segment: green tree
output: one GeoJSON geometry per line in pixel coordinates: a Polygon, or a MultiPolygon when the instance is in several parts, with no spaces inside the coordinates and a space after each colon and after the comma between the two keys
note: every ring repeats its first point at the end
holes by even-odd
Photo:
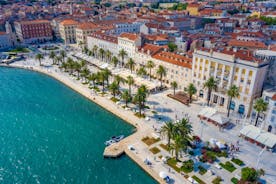
{"type": "Polygon", "coordinates": [[[99,54],[101,58],[102,62],[105,55],[105,50],[101,48],[99,50],[99,54]]]}
{"type": "Polygon", "coordinates": [[[131,76],[127,76],[127,80],[126,81],[128,85],[129,89],[129,91],[128,89],[130,96],[131,94],[131,88],[132,86],[135,82],[134,78],[131,76]]]}
{"type": "Polygon", "coordinates": [[[169,42],[168,45],[169,51],[172,52],[176,51],[177,49],[177,45],[175,43],[171,42],[169,42]]]}
{"type": "Polygon", "coordinates": [[[125,102],[125,106],[127,107],[128,106],[128,102],[131,100],[131,96],[128,90],[125,90],[122,94],[121,98],[122,96],[122,98],[125,102]]]}
{"type": "Polygon", "coordinates": [[[241,177],[242,181],[246,182],[255,183],[261,175],[264,175],[264,171],[262,169],[260,170],[256,170],[253,168],[248,167],[244,167],[243,169],[242,167],[241,173],[241,177]]]}
{"type": "Polygon", "coordinates": [[[138,104],[139,112],[140,117],[142,115],[141,110],[142,112],[144,101],[145,103],[146,95],[146,91],[144,87],[139,87],[136,94],[135,93],[134,100],[135,104],[138,104]]]}
{"type": "Polygon", "coordinates": [[[188,93],[189,97],[189,102],[192,103],[192,97],[195,93],[196,95],[197,90],[193,83],[190,83],[186,89],[183,91],[186,91],[188,93]]]}
{"type": "Polygon", "coordinates": [[[68,57],[66,62],[67,64],[67,69],[69,69],[70,76],[73,72],[74,68],[74,62],[72,58],[70,57],[68,57]]]}
{"type": "Polygon", "coordinates": [[[112,74],[110,70],[106,68],[101,72],[103,72],[105,79],[107,83],[107,86],[109,86],[109,78],[112,74]]]}
{"type": "Polygon", "coordinates": [[[92,53],[94,57],[96,57],[97,51],[98,50],[98,46],[96,45],[94,45],[92,49],[92,53]]]}
{"type": "Polygon", "coordinates": [[[81,65],[80,63],[76,62],[74,62],[74,68],[77,73],[77,77],[79,80],[79,75],[81,71],[82,66],[81,65]]]}
{"type": "Polygon", "coordinates": [[[175,133],[175,126],[172,121],[168,121],[170,122],[166,122],[161,128],[161,132],[160,130],[161,135],[165,135],[167,138],[168,144],[169,149],[171,145],[171,139],[174,137],[175,133]]]}
{"type": "Polygon", "coordinates": [[[163,77],[166,76],[167,73],[165,68],[161,65],[159,65],[157,71],[157,75],[159,75],[159,79],[161,83],[161,89],[162,87],[163,77]]]}
{"type": "Polygon", "coordinates": [[[123,49],[122,48],[119,52],[118,56],[121,57],[122,61],[122,65],[124,65],[124,59],[126,55],[127,57],[127,54],[125,50],[123,49]]]}
{"type": "Polygon", "coordinates": [[[135,64],[136,64],[132,58],[129,58],[129,59],[126,65],[130,70],[132,74],[133,69],[134,71],[135,64]]]}
{"type": "Polygon", "coordinates": [[[90,74],[90,70],[86,67],[82,69],[81,73],[81,77],[85,79],[85,82],[87,82],[87,78],[90,74]]]}
{"type": "Polygon", "coordinates": [[[118,75],[115,75],[114,78],[114,82],[116,82],[120,88],[120,84],[123,83],[124,84],[125,83],[125,79],[118,75]]]}
{"type": "Polygon", "coordinates": [[[154,65],[153,61],[149,60],[146,65],[146,66],[149,70],[149,75],[151,81],[151,70],[155,67],[155,63],[154,65]]]}
{"type": "Polygon", "coordinates": [[[170,147],[170,150],[173,151],[174,151],[176,160],[178,160],[179,156],[179,153],[184,149],[185,145],[186,145],[184,141],[185,139],[182,138],[181,135],[175,135],[174,140],[174,141],[170,147]]]}
{"type": "Polygon", "coordinates": [[[97,72],[97,79],[102,85],[102,94],[104,92],[105,86],[105,76],[103,72],[97,72]]]}
{"type": "Polygon", "coordinates": [[[256,116],[255,126],[257,126],[258,121],[260,114],[261,113],[265,112],[267,109],[268,103],[265,102],[263,98],[258,98],[260,99],[257,99],[253,107],[256,112],[257,112],[257,118],[256,116]]]}
{"type": "Polygon", "coordinates": [[[62,57],[60,56],[55,56],[55,59],[57,63],[57,65],[61,65],[60,64],[62,61],[62,57]]]}
{"type": "Polygon", "coordinates": [[[110,90],[114,98],[115,98],[116,95],[119,91],[119,87],[118,83],[114,82],[113,81],[109,87],[109,91],[110,90]]]}
{"type": "Polygon", "coordinates": [[[54,51],[51,51],[49,55],[49,58],[52,59],[52,65],[56,64],[55,63],[55,61],[56,55],[54,51]]]}
{"type": "Polygon", "coordinates": [[[35,59],[39,61],[39,65],[41,66],[41,64],[42,66],[41,61],[44,57],[42,54],[38,53],[35,57],[35,59]]]}
{"type": "Polygon", "coordinates": [[[95,83],[97,79],[97,77],[98,77],[96,73],[93,73],[91,74],[87,77],[90,82],[92,81],[93,85],[94,89],[96,85],[95,83]]]}
{"type": "Polygon", "coordinates": [[[112,62],[115,68],[116,67],[117,67],[119,61],[117,57],[115,56],[112,57],[112,62]]]}
{"type": "Polygon", "coordinates": [[[112,54],[108,49],[106,52],[106,56],[107,62],[110,62],[112,55],[112,54]]]}
{"type": "Polygon", "coordinates": [[[210,102],[212,91],[217,89],[217,81],[213,78],[215,77],[210,77],[204,84],[204,88],[207,88],[208,92],[207,93],[207,101],[208,107],[210,102]]]}
{"type": "Polygon", "coordinates": [[[239,89],[236,85],[232,85],[228,90],[227,93],[228,98],[229,96],[228,108],[227,106],[228,111],[227,113],[227,117],[229,117],[230,113],[230,108],[232,99],[238,97],[239,95],[239,89]]]}
{"type": "Polygon", "coordinates": [[[142,77],[146,75],[147,72],[146,71],[144,66],[143,66],[139,68],[137,72],[137,75],[142,77]]]}
{"type": "Polygon", "coordinates": [[[60,55],[62,59],[62,63],[63,62],[65,61],[66,53],[64,50],[61,50],[60,55]]]}
{"type": "Polygon", "coordinates": [[[171,84],[172,89],[173,88],[174,94],[175,96],[175,91],[178,86],[177,82],[175,81],[174,80],[171,84]]]}

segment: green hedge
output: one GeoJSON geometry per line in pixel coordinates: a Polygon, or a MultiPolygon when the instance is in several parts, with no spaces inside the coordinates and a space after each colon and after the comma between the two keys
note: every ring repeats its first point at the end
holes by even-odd
{"type": "Polygon", "coordinates": [[[232,158],[231,161],[236,164],[240,166],[241,166],[245,165],[243,161],[239,159],[235,158],[232,158]]]}
{"type": "Polygon", "coordinates": [[[233,177],[232,179],[231,177],[231,182],[234,184],[238,184],[239,180],[237,178],[233,177]]]}
{"type": "Polygon", "coordinates": [[[194,175],[191,177],[200,184],[207,184],[204,182],[196,176],[194,175]]]}
{"type": "Polygon", "coordinates": [[[236,167],[230,162],[228,160],[225,164],[221,163],[220,164],[221,167],[228,171],[232,173],[235,169],[236,171],[236,167]]]}

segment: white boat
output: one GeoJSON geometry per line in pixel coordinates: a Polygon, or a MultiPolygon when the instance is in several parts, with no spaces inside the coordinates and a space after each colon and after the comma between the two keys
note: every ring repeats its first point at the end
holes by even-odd
{"type": "Polygon", "coordinates": [[[114,140],[109,140],[105,142],[105,145],[108,146],[117,142],[114,140]]]}
{"type": "Polygon", "coordinates": [[[110,139],[113,140],[117,142],[121,141],[124,137],[124,135],[120,135],[118,136],[114,136],[110,139]]]}

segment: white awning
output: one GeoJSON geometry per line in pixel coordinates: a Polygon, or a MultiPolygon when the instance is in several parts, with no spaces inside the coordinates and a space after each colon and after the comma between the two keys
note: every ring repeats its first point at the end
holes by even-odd
{"type": "Polygon", "coordinates": [[[208,119],[210,119],[221,125],[223,125],[229,122],[229,118],[223,116],[225,115],[218,113],[216,114],[215,114],[208,119]]]}
{"type": "Polygon", "coordinates": [[[258,142],[268,147],[269,148],[273,148],[276,144],[276,135],[269,132],[262,131],[262,130],[257,127],[256,127],[252,125],[248,125],[241,129],[240,132],[241,134],[258,142]]]}
{"type": "Polygon", "coordinates": [[[203,108],[198,114],[198,115],[203,116],[207,118],[208,118],[215,114],[217,111],[216,109],[209,107],[205,107],[207,108],[203,108]]]}

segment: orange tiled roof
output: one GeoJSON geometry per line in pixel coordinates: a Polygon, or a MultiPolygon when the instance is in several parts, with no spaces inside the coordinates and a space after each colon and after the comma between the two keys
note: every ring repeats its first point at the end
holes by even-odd
{"type": "Polygon", "coordinates": [[[276,95],[275,93],[272,97],[272,100],[275,101],[276,101],[276,95]]]}
{"type": "Polygon", "coordinates": [[[100,27],[96,24],[92,23],[88,22],[90,23],[82,23],[77,26],[78,29],[86,30],[91,29],[95,29],[100,27]]]}
{"type": "Polygon", "coordinates": [[[176,65],[188,68],[190,68],[191,70],[192,66],[192,59],[190,58],[188,58],[184,56],[168,52],[163,51],[161,52],[160,52],[154,55],[153,58],[160,60],[176,65]]]}
{"type": "Polygon", "coordinates": [[[47,20],[33,20],[29,21],[21,21],[18,23],[23,24],[31,24],[44,23],[51,23],[47,20]]]}
{"type": "Polygon", "coordinates": [[[241,47],[256,48],[266,49],[267,47],[264,43],[257,41],[245,41],[235,40],[233,39],[229,41],[228,44],[228,45],[233,46],[241,47]]]}
{"type": "Polygon", "coordinates": [[[137,34],[127,33],[123,33],[119,36],[125,38],[126,38],[130,40],[135,41],[138,37],[138,35],[137,34]]]}
{"type": "Polygon", "coordinates": [[[143,46],[139,48],[139,51],[145,53],[147,53],[151,55],[155,54],[160,51],[165,50],[163,49],[168,47],[166,46],[159,46],[151,44],[144,44],[143,46]]]}
{"type": "Polygon", "coordinates": [[[59,24],[64,25],[76,25],[79,23],[76,21],[71,19],[68,19],[64,20],[59,24]]]}

